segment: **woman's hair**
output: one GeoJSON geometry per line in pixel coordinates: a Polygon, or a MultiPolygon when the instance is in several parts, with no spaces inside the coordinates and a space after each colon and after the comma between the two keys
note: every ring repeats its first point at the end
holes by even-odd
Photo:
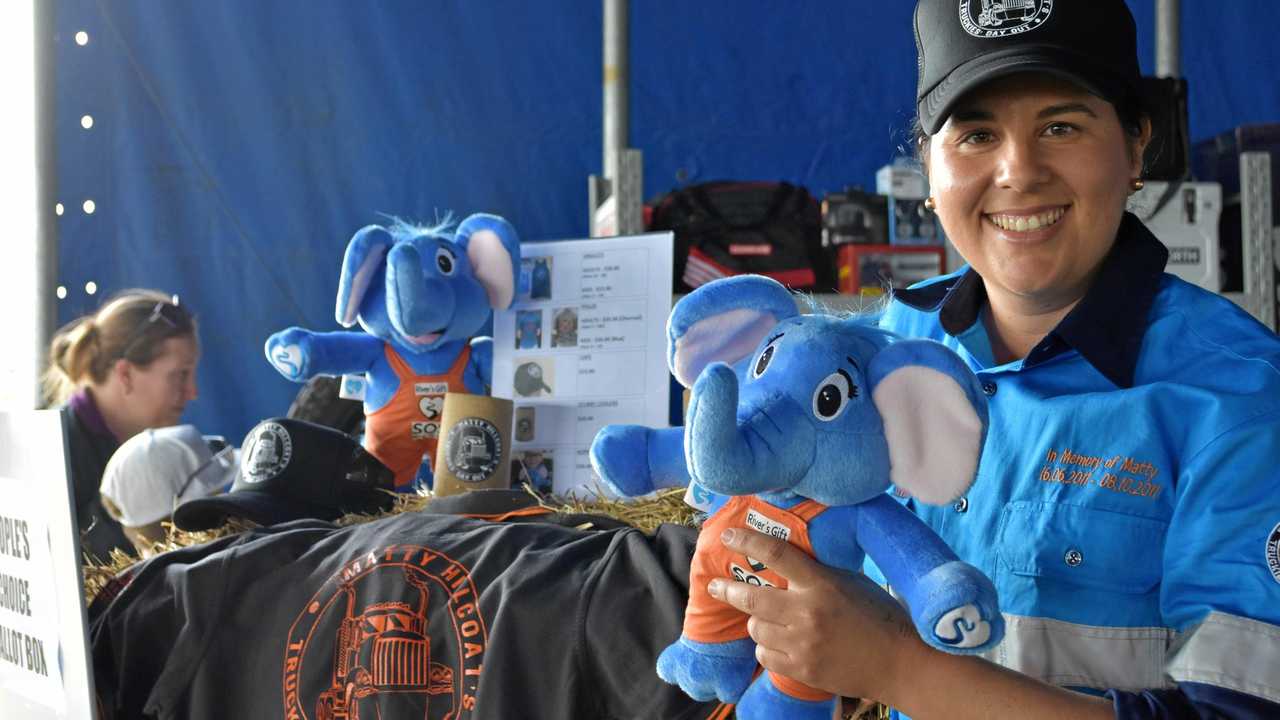
{"type": "Polygon", "coordinates": [[[571,323],[575,330],[577,326],[577,316],[575,311],[571,308],[564,308],[555,312],[553,323],[558,327],[562,319],[567,320],[571,323]]]}
{"type": "Polygon", "coordinates": [[[94,314],[81,317],[61,328],[52,339],[49,350],[49,365],[43,376],[43,389],[47,402],[60,405],[82,384],[104,382],[115,362],[122,358],[140,367],[148,366],[160,354],[163,341],[176,337],[196,337],[196,320],[177,302],[176,298],[154,290],[130,289],[116,294],[94,314]]]}

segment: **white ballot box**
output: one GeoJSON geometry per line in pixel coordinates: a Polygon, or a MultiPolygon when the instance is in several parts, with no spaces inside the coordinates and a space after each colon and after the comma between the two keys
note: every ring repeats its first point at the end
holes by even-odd
{"type": "Polygon", "coordinates": [[[0,717],[30,720],[95,718],[88,646],[87,620],[84,604],[79,541],[68,474],[63,418],[57,410],[0,413],[0,717]]]}

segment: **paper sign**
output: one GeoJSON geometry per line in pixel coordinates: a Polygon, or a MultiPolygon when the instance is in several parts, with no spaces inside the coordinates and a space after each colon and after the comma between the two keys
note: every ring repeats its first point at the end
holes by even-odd
{"type": "Polygon", "coordinates": [[[59,413],[55,411],[0,413],[0,717],[41,719],[93,718],[91,680],[88,669],[87,630],[82,594],[78,536],[67,477],[63,430],[59,413]]]}
{"type": "Polygon", "coordinates": [[[671,308],[672,234],[662,233],[604,239],[522,244],[521,282],[513,308],[495,314],[492,395],[515,401],[515,424],[512,463],[512,486],[526,483],[558,493],[591,497],[603,489],[590,466],[589,449],[596,432],[607,423],[639,424],[657,428],[668,426],[670,381],[666,360],[666,321],[671,308]]]}
{"type": "Polygon", "coordinates": [[[13,478],[0,476],[0,497],[7,499],[0,508],[0,674],[4,687],[57,711],[63,711],[61,680],[57,659],[58,647],[58,627],[54,586],[47,528],[37,507],[14,501],[24,497],[38,499],[38,495],[25,493],[21,482],[13,478]]]}

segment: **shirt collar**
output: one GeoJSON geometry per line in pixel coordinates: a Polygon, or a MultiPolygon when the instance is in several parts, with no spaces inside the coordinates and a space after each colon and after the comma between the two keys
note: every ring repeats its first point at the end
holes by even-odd
{"type": "Polygon", "coordinates": [[[68,405],[90,431],[97,435],[108,437],[118,443],[119,441],[109,429],[93,396],[88,387],[81,387],[74,392],[68,400],[68,405]]]}
{"type": "MultiPolygon", "coordinates": [[[[1023,367],[1034,366],[1073,347],[1096,369],[1119,387],[1131,387],[1150,309],[1154,301],[1168,256],[1167,248],[1132,214],[1125,212],[1115,242],[1085,296],[1058,325],[1028,355],[1023,367]]],[[[919,288],[895,291],[894,298],[921,311],[938,312],[941,325],[949,335],[957,336],[976,322],[987,297],[983,280],[971,268],[958,276],[919,288]]]]}

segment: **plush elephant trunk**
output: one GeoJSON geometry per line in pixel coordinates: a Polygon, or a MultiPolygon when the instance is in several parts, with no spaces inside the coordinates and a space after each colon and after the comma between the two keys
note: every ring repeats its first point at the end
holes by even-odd
{"type": "Polygon", "coordinates": [[[447,282],[425,276],[419,251],[410,244],[399,244],[392,248],[388,256],[387,291],[388,312],[393,328],[411,339],[423,339],[446,328],[454,314],[455,298],[451,287],[447,282]]]}
{"type": "Polygon", "coordinates": [[[728,365],[717,363],[706,367],[695,384],[688,411],[685,453],[691,477],[707,489],[723,494],[745,495],[789,488],[801,481],[812,465],[815,451],[815,433],[812,423],[793,400],[783,394],[769,395],[743,412],[739,420],[737,377],[728,365]]]}

